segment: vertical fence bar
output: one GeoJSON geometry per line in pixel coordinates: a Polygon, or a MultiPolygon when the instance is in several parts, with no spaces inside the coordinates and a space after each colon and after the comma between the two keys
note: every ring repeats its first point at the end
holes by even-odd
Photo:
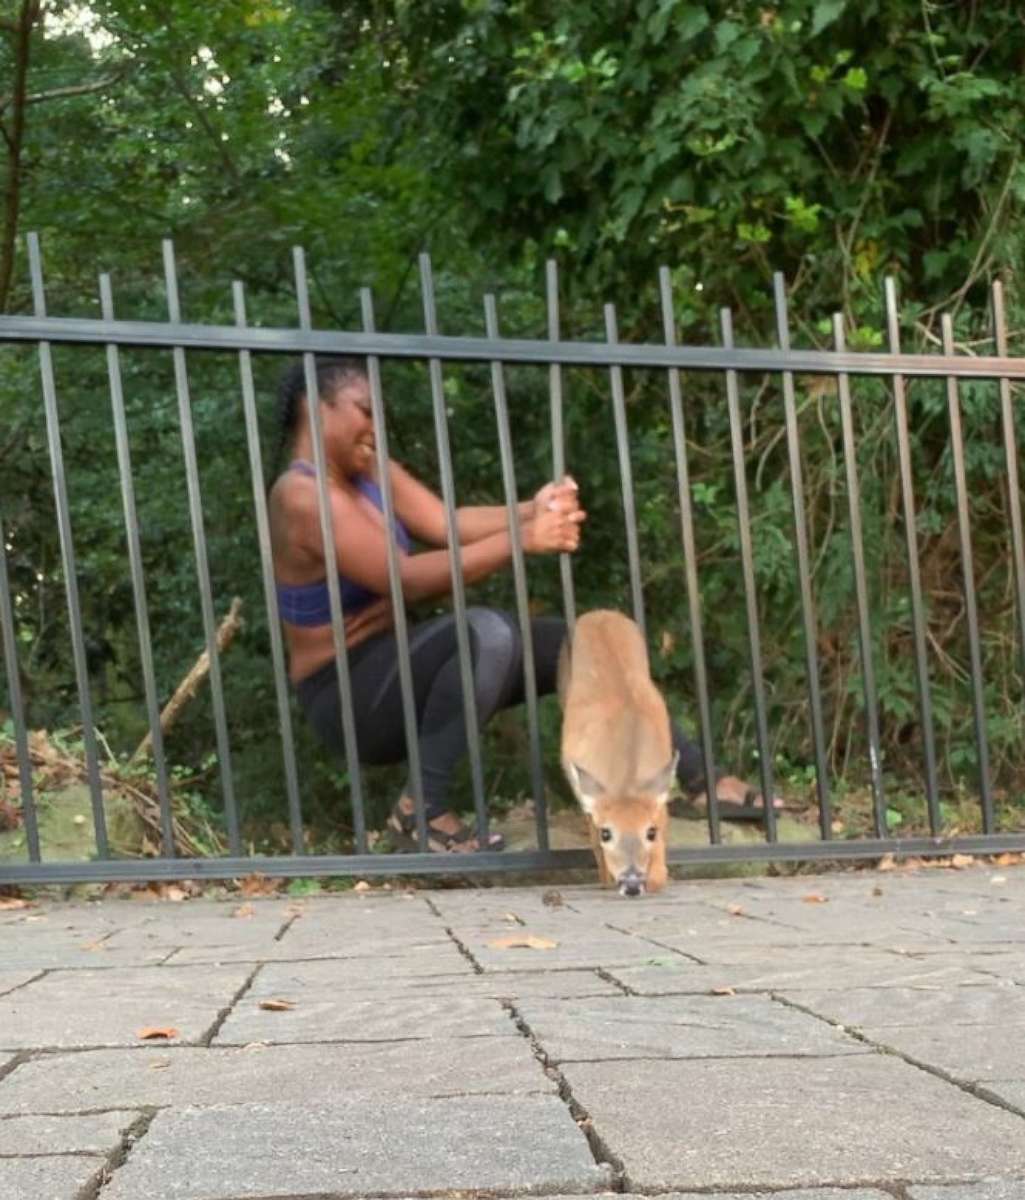
{"type": "MultiPolygon", "coordinates": [[[[807,528],[805,515],[800,445],[793,372],[782,371],[782,382],[791,487],[800,599],[805,646],[807,681],[814,754],[821,837],[825,840],[832,838],[832,819],[817,649],[817,624],[811,584],[807,528]]],[[[787,353],[790,348],[785,282],[781,273],[775,273],[773,278],[777,333],[780,349],[787,353]]]]}
{"type": "MultiPolygon", "coordinates": [[[[837,375],[838,398],[841,418],[851,542],[854,571],[859,644],[872,785],[875,834],[880,838],[886,836],[886,815],[882,776],[882,766],[877,694],[874,671],[861,513],[860,491],[854,435],[849,377],[845,371],[837,375]]],[[[846,349],[842,314],[835,314],[833,318],[834,345],[838,353],[845,353],[846,349]]]]}
{"type": "MultiPolygon", "coordinates": [[[[428,362],[435,430],[451,567],[453,607],[456,621],[457,642],[470,767],[477,822],[478,843],[481,850],[487,846],[488,813],[485,801],[479,730],[467,618],[465,592],[455,498],[455,489],[440,359],[432,358],[428,362]]],[[[438,329],[431,262],[428,254],[422,253],[419,259],[425,331],[428,336],[438,336],[438,329]]]]}
{"type": "MultiPolygon", "coordinates": [[[[646,641],[646,627],[641,577],[634,491],[629,446],[622,368],[614,365],[610,369],[610,376],[618,456],[621,482],[633,611],[634,618],[646,641]]],[[[612,345],[618,342],[616,312],[613,304],[606,304],[604,310],[607,341],[612,345]]]]}
{"type": "MultiPolygon", "coordinates": [[[[740,551],[745,600],[759,764],[764,811],[763,816],[768,842],[777,841],[773,773],[768,732],[753,554],[737,371],[728,369],[725,373],[728,405],[740,551]]],[[[724,307],[720,312],[723,347],[729,350],[734,348],[731,311],[724,307]]]]}
{"type": "MultiPolygon", "coordinates": [[[[955,376],[947,376],[947,397],[963,579],[963,591],[966,615],[973,700],[973,714],[979,773],[979,781],[983,831],[990,834],[994,829],[994,814],[985,713],[985,701],[970,525],[965,457],[958,382],[955,376]]],[[[950,356],[955,354],[952,317],[944,312],[941,323],[944,354],[950,356]]]]}
{"type": "MultiPolygon", "coordinates": [[[[539,724],[536,677],[524,555],[521,538],[516,481],[503,368],[501,361],[493,360],[491,364],[492,386],[499,443],[505,502],[507,508],[517,612],[523,649],[524,690],[529,734],[531,775],[539,849],[547,851],[549,847],[547,813],[543,774],[539,724]]],[[[486,335],[491,339],[499,338],[498,314],[495,296],[489,293],[485,298],[486,335]]]]}
{"type": "MultiPolygon", "coordinates": [[[[266,490],[264,478],[255,399],[255,391],[250,350],[239,350],[239,371],[257,531],[277,705],[281,735],[291,838],[293,847],[302,847],[302,814],[282,634],[273,569],[266,490]]],[[[241,330],[247,327],[243,284],[235,281],[232,290],[236,324],[241,330]]]]}
{"type": "MultiPolygon", "coordinates": [[[[49,342],[40,341],[38,347],[48,442],[63,566],[75,675],[83,726],[83,739],[97,853],[102,858],[110,858],[89,681],[76,570],[76,564],[64,467],[52,356],[49,342]]],[[[45,317],[46,313],[40,250],[37,233],[28,233],[27,242],[35,316],[45,317]]]]}
{"type": "Polygon", "coordinates": [[[30,862],[37,863],[41,862],[37,815],[34,798],[32,772],[23,700],[20,683],[14,615],[14,605],[7,565],[7,553],[6,534],[0,517],[0,632],[4,656],[9,699],[19,767],[19,784],[22,814],[30,862]]]}
{"type": "MultiPolygon", "coordinates": [[[[109,342],[106,347],[107,364],[122,500],[147,713],[159,800],[163,857],[174,857],[175,849],[170,792],[153,661],[152,644],[144,577],[118,346],[109,342]]],[[[114,309],[110,276],[105,273],[98,277],[103,320],[114,321],[114,309]]]]}
{"type": "MultiPolygon", "coordinates": [[[[893,387],[895,424],[908,564],[911,610],[915,651],[916,677],[925,764],[927,805],[931,832],[937,835],[941,822],[939,806],[935,738],[927,660],[925,621],[919,561],[913,479],[905,383],[902,375],[893,374],[893,387]]],[[[887,277],[884,284],[889,348],[891,353],[900,354],[900,336],[895,285],[892,277],[887,277]]]]}
{"type": "MultiPolygon", "coordinates": [[[[308,352],[303,355],[306,400],[314,454],[321,534],[335,654],[335,664],[340,698],[343,737],[353,810],[353,826],[358,853],[365,853],[367,844],[364,799],[355,725],[354,708],[342,609],[333,516],[328,488],[328,473],[315,356],[308,352]]],[[[293,248],[293,263],[300,328],[305,332],[313,328],[304,251],[298,246],[293,248]]]]}
{"type": "MultiPolygon", "coordinates": [[[[394,538],[389,536],[386,543],[390,595],[393,609],[398,659],[398,668],[409,773],[409,782],[415,806],[420,850],[426,849],[427,838],[415,697],[410,656],[408,623],[398,558],[399,551],[394,538]]],[[[386,530],[393,530],[396,523],[379,356],[369,354],[367,361],[379,486],[381,491],[386,530]]],[[[363,329],[370,334],[376,330],[371,290],[363,287],[360,291],[363,329]]]]}
{"type": "MultiPolygon", "coordinates": [[[[563,409],[562,371],[560,363],[551,363],[549,367],[549,378],[554,480],[561,481],[566,473],[563,409]]],[[[546,262],[546,302],[548,318],[548,339],[556,343],[560,338],[560,327],[557,264],[553,259],[546,262]]],[[[571,554],[560,553],[559,562],[563,599],[564,614],[567,625],[568,637],[572,639],[576,616],[571,554]]]]}
{"type": "MultiPolygon", "coordinates": [[[[181,435],[198,583],[207,655],[209,659],[211,694],[214,712],[215,730],[229,844],[233,856],[241,853],[241,845],[219,657],[196,451],[185,352],[183,347],[175,346],[172,351],[181,435]]],[[[173,245],[169,239],[162,241],[169,319],[172,324],[181,324],[181,316],[173,245]]]]}
{"type": "MultiPolygon", "coordinates": [[[[710,840],[715,845],[721,840],[716,789],[716,772],[711,731],[711,716],[702,626],[700,594],[697,573],[697,556],[695,540],[680,377],[679,369],[669,369],[667,373],[669,388],[684,560],[684,571],[687,593],[691,641],[694,660],[694,678],[698,704],[702,755],[705,775],[710,840]]],[[[666,266],[658,271],[665,343],[669,346],[676,346],[676,334],[670,272],[666,266]]]]}
{"type": "MultiPolygon", "coordinates": [[[[1004,448],[1008,487],[1008,504],[1010,516],[1012,561],[1017,603],[1019,651],[1022,662],[1022,673],[1025,678],[1025,535],[1023,531],[1022,506],[1010,379],[1003,377],[999,381],[1004,448]]],[[[1007,358],[1008,352],[1002,283],[995,280],[992,291],[992,300],[996,348],[999,356],[1007,358]]]]}

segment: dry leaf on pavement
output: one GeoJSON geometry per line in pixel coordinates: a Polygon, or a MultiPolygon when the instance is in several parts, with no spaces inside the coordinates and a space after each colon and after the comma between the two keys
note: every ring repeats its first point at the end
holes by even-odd
{"type": "Polygon", "coordinates": [[[273,1011],[287,1011],[295,1008],[295,1002],[289,1000],[279,999],[267,999],[259,1002],[259,1008],[264,1010],[273,1011]]]}
{"type": "Polygon", "coordinates": [[[21,898],[0,896],[0,911],[5,910],[16,910],[26,908],[30,906],[30,902],[21,898]]]}
{"type": "Polygon", "coordinates": [[[734,988],[729,986],[720,986],[711,989],[711,994],[719,996],[733,996],[737,994],[734,988]]]}
{"type": "Polygon", "coordinates": [[[545,938],[529,934],[527,935],[514,935],[493,940],[487,943],[489,947],[504,949],[526,948],[531,949],[551,949],[557,946],[558,942],[545,938]]]}
{"type": "Polygon", "coordinates": [[[173,1027],[144,1027],[138,1031],[136,1036],[142,1040],[169,1040],[179,1037],[179,1031],[173,1027]]]}
{"type": "Polygon", "coordinates": [[[740,904],[732,904],[727,907],[728,914],[732,916],[740,916],[744,915],[744,910],[740,904]]]}
{"type": "Polygon", "coordinates": [[[255,914],[255,910],[253,905],[247,902],[241,905],[234,910],[231,915],[235,918],[252,918],[255,914]]]}
{"type": "Polygon", "coordinates": [[[820,893],[813,892],[803,895],[802,900],[807,903],[824,903],[828,902],[828,897],[820,893]]]}

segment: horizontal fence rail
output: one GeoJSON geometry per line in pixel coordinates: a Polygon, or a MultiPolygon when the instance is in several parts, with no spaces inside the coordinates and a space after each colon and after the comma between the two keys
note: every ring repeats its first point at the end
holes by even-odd
{"type": "MultiPolygon", "coordinates": [[[[552,850],[536,668],[531,641],[529,575],[522,538],[506,370],[520,365],[546,368],[553,478],[581,471],[568,458],[566,430],[574,399],[566,368],[588,370],[608,401],[610,443],[620,488],[623,595],[601,607],[623,607],[654,642],[646,605],[639,499],[656,479],[678,518],[679,609],[675,626],[686,629],[693,674],[693,704],[705,777],[714,779],[730,756],[717,741],[692,475],[688,376],[715,375],[728,431],[739,596],[745,627],[752,740],[761,795],[777,791],[769,723],[773,664],[765,657],[742,389],[751,373],[766,377],[774,399],[792,530],[790,561],[796,583],[793,628],[803,647],[804,699],[818,838],[805,843],[782,840],[774,807],[761,811],[761,841],[723,844],[723,815],[714,795],[707,807],[708,844],[671,850],[674,864],[872,859],[886,854],[931,856],[1025,850],[1025,830],[997,827],[983,651],[987,631],[979,607],[960,386],[982,380],[997,383],[1003,480],[1011,518],[1007,542],[1017,654],[1025,667],[1025,553],[1017,442],[1021,434],[1010,388],[1025,377],[1025,359],[1008,356],[1002,290],[994,287],[995,356],[957,355],[950,318],[944,318],[941,354],[902,353],[895,290],[888,280],[884,297],[889,353],[848,351],[841,317],[833,318],[833,350],[792,349],[783,279],[773,281],[778,349],[736,347],[730,310],[722,310],[720,347],[678,345],[669,270],[659,275],[664,344],[621,343],[615,307],[606,305],[604,342],[561,340],[557,270],[550,262],[546,274],[547,338],[503,338],[495,296],[484,298],[485,337],[442,335],[429,258],[419,260],[424,334],[379,333],[369,290],[361,293],[362,331],[314,330],[303,253],[294,252],[296,327],[264,328],[249,324],[242,284],[233,285],[234,327],[183,322],[172,247],[164,243],[167,322],[115,319],[112,280],[100,276],[101,319],[48,316],[38,239],[28,240],[34,314],[0,317],[0,345],[35,347],[68,626],[95,849],[92,861],[55,861],[42,843],[19,653],[19,596],[9,568],[13,512],[22,501],[0,485],[0,631],[27,862],[0,858],[0,884],[233,878],[259,872],[276,876],[461,874],[588,867],[594,862],[588,850],[552,850]],[[387,537],[387,569],[399,656],[397,670],[418,852],[373,853],[367,773],[360,759],[339,576],[326,572],[354,853],[308,853],[302,775],[276,591],[253,356],[268,353],[301,359],[307,395],[315,395],[317,356],[350,355],[366,362],[385,530],[395,524],[383,363],[412,361],[427,367],[423,425],[433,435],[448,544],[459,542],[453,435],[446,397],[447,372],[476,363],[490,371],[490,397],[481,394],[481,420],[495,420],[494,480],[506,510],[515,626],[523,646],[523,692],[536,848],[464,855],[429,854],[411,651],[417,633],[403,591],[399,551],[387,537]],[[147,857],[121,855],[111,847],[105,781],[86,654],[90,550],[75,542],[53,347],[102,348],[117,457],[110,489],[121,501],[125,549],[156,784],[155,844],[147,857]],[[181,844],[157,699],[175,682],[155,676],[152,590],[145,579],[126,395],[131,390],[122,351],[169,352],[213,723],[210,752],[217,767],[226,854],[200,857],[181,844]],[[233,768],[232,725],[220,658],[209,532],[220,499],[201,488],[190,356],[198,351],[235,355],[249,476],[237,486],[252,495],[252,530],[267,622],[290,854],[245,854],[238,782],[233,768]],[[851,380],[875,376],[885,381],[891,393],[896,502],[906,541],[907,599],[928,836],[889,837],[879,678],[873,648],[871,560],[864,529],[851,380]],[[916,489],[906,387],[912,378],[942,381],[956,518],[956,559],[962,596],[981,834],[945,830],[931,677],[928,596],[921,576],[916,489]],[[871,798],[871,837],[837,837],[820,647],[827,628],[816,597],[816,552],[809,529],[796,381],[823,376],[838,419],[838,475],[843,481],[859,680],[858,692],[871,798]],[[670,438],[663,460],[645,477],[634,458],[624,371],[640,368],[660,378],[670,438]]],[[[451,554],[451,588],[477,838],[485,845],[491,819],[474,692],[474,632],[460,555],[451,554]]],[[[338,537],[329,490],[329,464],[320,404],[308,404],[323,558],[333,564],[338,537]]],[[[562,553],[558,564],[562,614],[570,631],[580,613],[571,557],[562,553]]],[[[67,412],[78,403],[74,385],[62,385],[67,412]]]]}

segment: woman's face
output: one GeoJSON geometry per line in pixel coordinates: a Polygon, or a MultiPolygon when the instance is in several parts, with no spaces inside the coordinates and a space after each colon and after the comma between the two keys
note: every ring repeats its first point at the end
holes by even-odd
{"type": "Polygon", "coordinates": [[[368,380],[356,377],[336,389],[331,398],[323,403],[321,408],[327,457],[347,475],[364,474],[371,470],[375,460],[376,445],[368,380]]]}

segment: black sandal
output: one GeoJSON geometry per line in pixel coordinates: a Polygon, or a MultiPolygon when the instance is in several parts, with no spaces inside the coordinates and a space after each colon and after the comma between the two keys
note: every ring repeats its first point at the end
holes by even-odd
{"type": "MultiPolygon", "coordinates": [[[[401,850],[419,851],[416,812],[405,812],[397,802],[387,820],[387,828],[401,850]]],[[[473,851],[461,851],[457,848],[476,838],[475,830],[461,821],[458,830],[452,833],[442,831],[427,823],[427,848],[430,852],[443,853],[467,853],[473,851]]],[[[491,851],[502,851],[505,847],[505,838],[499,833],[489,833],[487,849],[491,851]]]]}

